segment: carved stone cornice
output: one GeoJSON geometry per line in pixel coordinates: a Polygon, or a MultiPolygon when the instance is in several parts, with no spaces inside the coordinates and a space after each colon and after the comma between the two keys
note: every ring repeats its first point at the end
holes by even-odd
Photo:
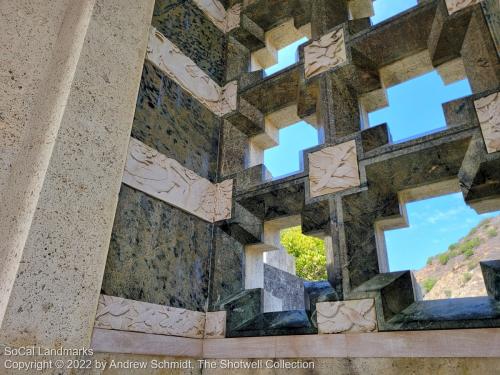
{"type": "Polygon", "coordinates": [[[131,300],[113,296],[100,295],[96,316],[95,325],[96,328],[138,332],[195,338],[203,338],[204,334],[205,318],[205,313],[201,312],[131,300]]]}
{"type": "Polygon", "coordinates": [[[228,180],[215,184],[184,167],[174,159],[169,158],[134,138],[131,138],[123,178],[123,183],[136,189],[188,212],[209,222],[213,222],[231,218],[233,180],[228,180]]]}
{"type": "Polygon", "coordinates": [[[362,300],[356,300],[333,302],[322,302],[316,304],[317,310],[318,333],[322,334],[345,333],[349,333],[370,332],[377,331],[377,324],[374,299],[364,299],[362,300]]]}
{"type": "Polygon", "coordinates": [[[333,146],[324,148],[316,152],[309,154],[309,178],[310,196],[315,197],[340,191],[359,186],[360,182],[355,140],[333,146]]]}
{"type": "Polygon", "coordinates": [[[242,5],[240,4],[236,4],[230,8],[226,10],[220,2],[216,0],[194,0],[195,3],[205,14],[222,32],[226,33],[239,26],[240,22],[240,16],[242,5]]]}
{"type": "Polygon", "coordinates": [[[337,67],[347,62],[347,55],[343,28],[340,28],[324,35],[318,40],[313,42],[304,48],[305,60],[305,77],[310,78],[337,67]]]}
{"type": "Polygon", "coordinates": [[[237,109],[237,85],[236,81],[229,82],[226,86],[221,87],[215,82],[200,68],[173,43],[160,32],[151,26],[146,55],[146,59],[150,61],[210,110],[218,116],[223,116],[237,109]]]}

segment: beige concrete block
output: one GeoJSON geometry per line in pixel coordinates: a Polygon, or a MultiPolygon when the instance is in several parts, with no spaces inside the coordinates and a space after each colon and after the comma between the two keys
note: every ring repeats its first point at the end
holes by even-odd
{"type": "Polygon", "coordinates": [[[428,50],[424,50],[414,55],[405,58],[394,63],[381,68],[379,72],[382,83],[385,88],[388,88],[416,77],[431,71],[434,69],[431,60],[430,55],[428,50]]]}
{"type": "Polygon", "coordinates": [[[313,42],[305,47],[304,51],[305,55],[305,77],[310,78],[317,75],[340,66],[347,62],[347,55],[344,37],[344,32],[343,28],[341,28],[322,36],[319,40],[313,42]]]}
{"type": "Polygon", "coordinates": [[[265,37],[266,45],[272,45],[277,51],[285,47],[306,36],[307,38],[308,29],[306,25],[299,29],[295,28],[294,21],[292,17],[286,21],[278,26],[270,30],[265,33],[265,37]]]}
{"type": "MultiPolygon", "coordinates": [[[[120,331],[96,328],[93,332],[90,347],[97,353],[118,353],[138,355],[162,355],[178,357],[188,357],[201,358],[203,351],[203,339],[179,337],[135,332],[120,331]]],[[[209,340],[213,342],[219,340],[209,340]]]]}
{"type": "Polygon", "coordinates": [[[198,338],[203,338],[204,334],[205,318],[205,313],[201,312],[166,306],[131,300],[113,296],[101,295],[99,299],[95,323],[96,328],[139,332],[163,335],[198,338]]]}
{"type": "Polygon", "coordinates": [[[356,148],[355,140],[337,145],[324,148],[322,150],[309,154],[309,177],[310,195],[314,197],[337,192],[359,186],[360,182],[356,148]]]}
{"type": "Polygon", "coordinates": [[[375,304],[373,299],[365,299],[361,300],[357,300],[333,302],[321,302],[316,304],[317,312],[318,332],[321,334],[344,333],[349,333],[372,332],[377,330],[377,323],[375,309],[375,304]]]}
{"type": "Polygon", "coordinates": [[[497,92],[474,102],[477,114],[480,124],[483,136],[488,153],[500,151],[500,93],[497,92]]]}
{"type": "MultiPolygon", "coordinates": [[[[3,35],[12,47],[8,55],[18,67],[25,61],[37,62],[37,83],[29,88],[33,102],[25,103],[24,135],[10,170],[10,179],[2,193],[0,228],[2,240],[1,290],[0,341],[12,345],[35,345],[47,347],[83,347],[89,345],[110,238],[146,47],[149,24],[153,9],[153,1],[105,0],[83,1],[61,2],[22,1],[8,2],[12,17],[6,24],[9,31],[3,35]],[[38,48],[24,50],[25,42],[13,43],[11,36],[32,37],[36,37],[27,45],[40,44],[40,48],[50,47],[41,57],[30,60],[38,48]]],[[[2,3],[2,28],[5,23],[2,3]]]]}
{"type": "Polygon", "coordinates": [[[298,109],[296,103],[271,113],[265,116],[265,123],[271,123],[276,129],[281,129],[294,124],[301,121],[297,114],[298,109]]]}
{"type": "Polygon", "coordinates": [[[221,116],[236,110],[237,106],[237,84],[235,81],[228,83],[225,87],[221,87],[215,82],[200,68],[176,46],[167,38],[153,27],[151,27],[149,37],[146,58],[164,72],[215,114],[221,116]]]}
{"type": "Polygon", "coordinates": [[[248,245],[244,247],[245,253],[245,289],[264,288],[264,274],[263,251],[259,247],[252,245],[248,245]]]}
{"type": "Polygon", "coordinates": [[[205,339],[225,338],[226,328],[226,311],[218,311],[214,312],[206,312],[205,329],[205,339]]]}
{"type": "Polygon", "coordinates": [[[436,68],[436,69],[442,80],[445,85],[447,85],[460,80],[467,78],[462,58],[458,58],[453,60],[452,60],[443,64],[436,68]]]}
{"type": "Polygon", "coordinates": [[[299,29],[295,28],[293,18],[291,18],[278,26],[270,30],[265,33],[265,47],[252,53],[251,56],[251,70],[254,71],[262,69],[265,69],[278,63],[277,56],[279,50],[305,37],[309,39],[311,38],[311,27],[310,23],[302,26],[299,29]]]}
{"type": "Polygon", "coordinates": [[[351,0],[348,2],[350,17],[352,20],[356,19],[372,17],[375,14],[373,4],[373,0],[351,0]]]}
{"type": "Polygon", "coordinates": [[[363,108],[366,112],[372,112],[385,107],[389,105],[387,97],[387,93],[385,89],[381,89],[375,90],[365,94],[361,95],[359,99],[361,104],[363,108]]]}
{"type": "Polygon", "coordinates": [[[463,9],[470,6],[480,3],[483,0],[445,0],[448,11],[450,15],[463,9]]]}
{"type": "Polygon", "coordinates": [[[210,222],[231,218],[233,180],[228,180],[215,184],[184,167],[174,159],[169,158],[134,138],[131,138],[128,155],[123,177],[123,183],[157,198],[210,222]]]}
{"type": "Polygon", "coordinates": [[[226,10],[220,1],[216,0],[194,0],[195,3],[205,14],[222,32],[226,33],[239,26],[240,20],[241,4],[237,4],[226,10]]]}
{"type": "Polygon", "coordinates": [[[256,51],[251,53],[251,71],[256,71],[268,68],[278,63],[278,52],[274,47],[270,46],[265,47],[260,49],[256,51]]]}
{"type": "Polygon", "coordinates": [[[273,123],[266,121],[265,124],[265,130],[264,132],[253,137],[251,137],[249,141],[259,148],[264,150],[270,148],[277,146],[279,143],[279,129],[275,127],[273,123]]]}

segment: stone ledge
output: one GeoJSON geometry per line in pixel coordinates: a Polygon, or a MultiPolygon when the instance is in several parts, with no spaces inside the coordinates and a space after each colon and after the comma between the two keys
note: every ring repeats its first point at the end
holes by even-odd
{"type": "Polygon", "coordinates": [[[375,358],[379,357],[394,358],[412,357],[417,358],[438,358],[442,357],[453,358],[467,357],[472,358],[500,358],[500,328],[487,329],[446,330],[366,333],[352,334],[257,337],[222,339],[194,339],[150,334],[94,329],[91,347],[97,352],[182,356],[200,358],[278,358],[375,358]]]}

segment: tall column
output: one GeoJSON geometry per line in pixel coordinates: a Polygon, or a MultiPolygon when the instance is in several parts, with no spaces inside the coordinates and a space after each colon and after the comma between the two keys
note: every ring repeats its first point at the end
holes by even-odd
{"type": "Polygon", "coordinates": [[[0,267],[0,343],[8,345],[37,345],[47,347],[81,347],[89,344],[105,263],[131,127],[154,1],[110,0],[66,0],[44,1],[20,0],[1,3],[0,48],[8,52],[1,57],[2,71],[8,70],[10,77],[1,76],[0,109],[0,135],[6,147],[0,150],[1,213],[0,218],[0,256],[3,261],[0,267]]]}

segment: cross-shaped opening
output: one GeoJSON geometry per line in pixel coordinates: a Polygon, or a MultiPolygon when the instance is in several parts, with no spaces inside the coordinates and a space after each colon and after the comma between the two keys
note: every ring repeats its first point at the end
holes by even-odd
{"type": "Polygon", "coordinates": [[[500,211],[483,214],[478,214],[466,205],[460,193],[453,193],[427,199],[406,203],[407,227],[398,229],[386,230],[384,234],[390,271],[413,270],[425,300],[485,296],[487,294],[479,261],[500,259],[500,211]]]}

